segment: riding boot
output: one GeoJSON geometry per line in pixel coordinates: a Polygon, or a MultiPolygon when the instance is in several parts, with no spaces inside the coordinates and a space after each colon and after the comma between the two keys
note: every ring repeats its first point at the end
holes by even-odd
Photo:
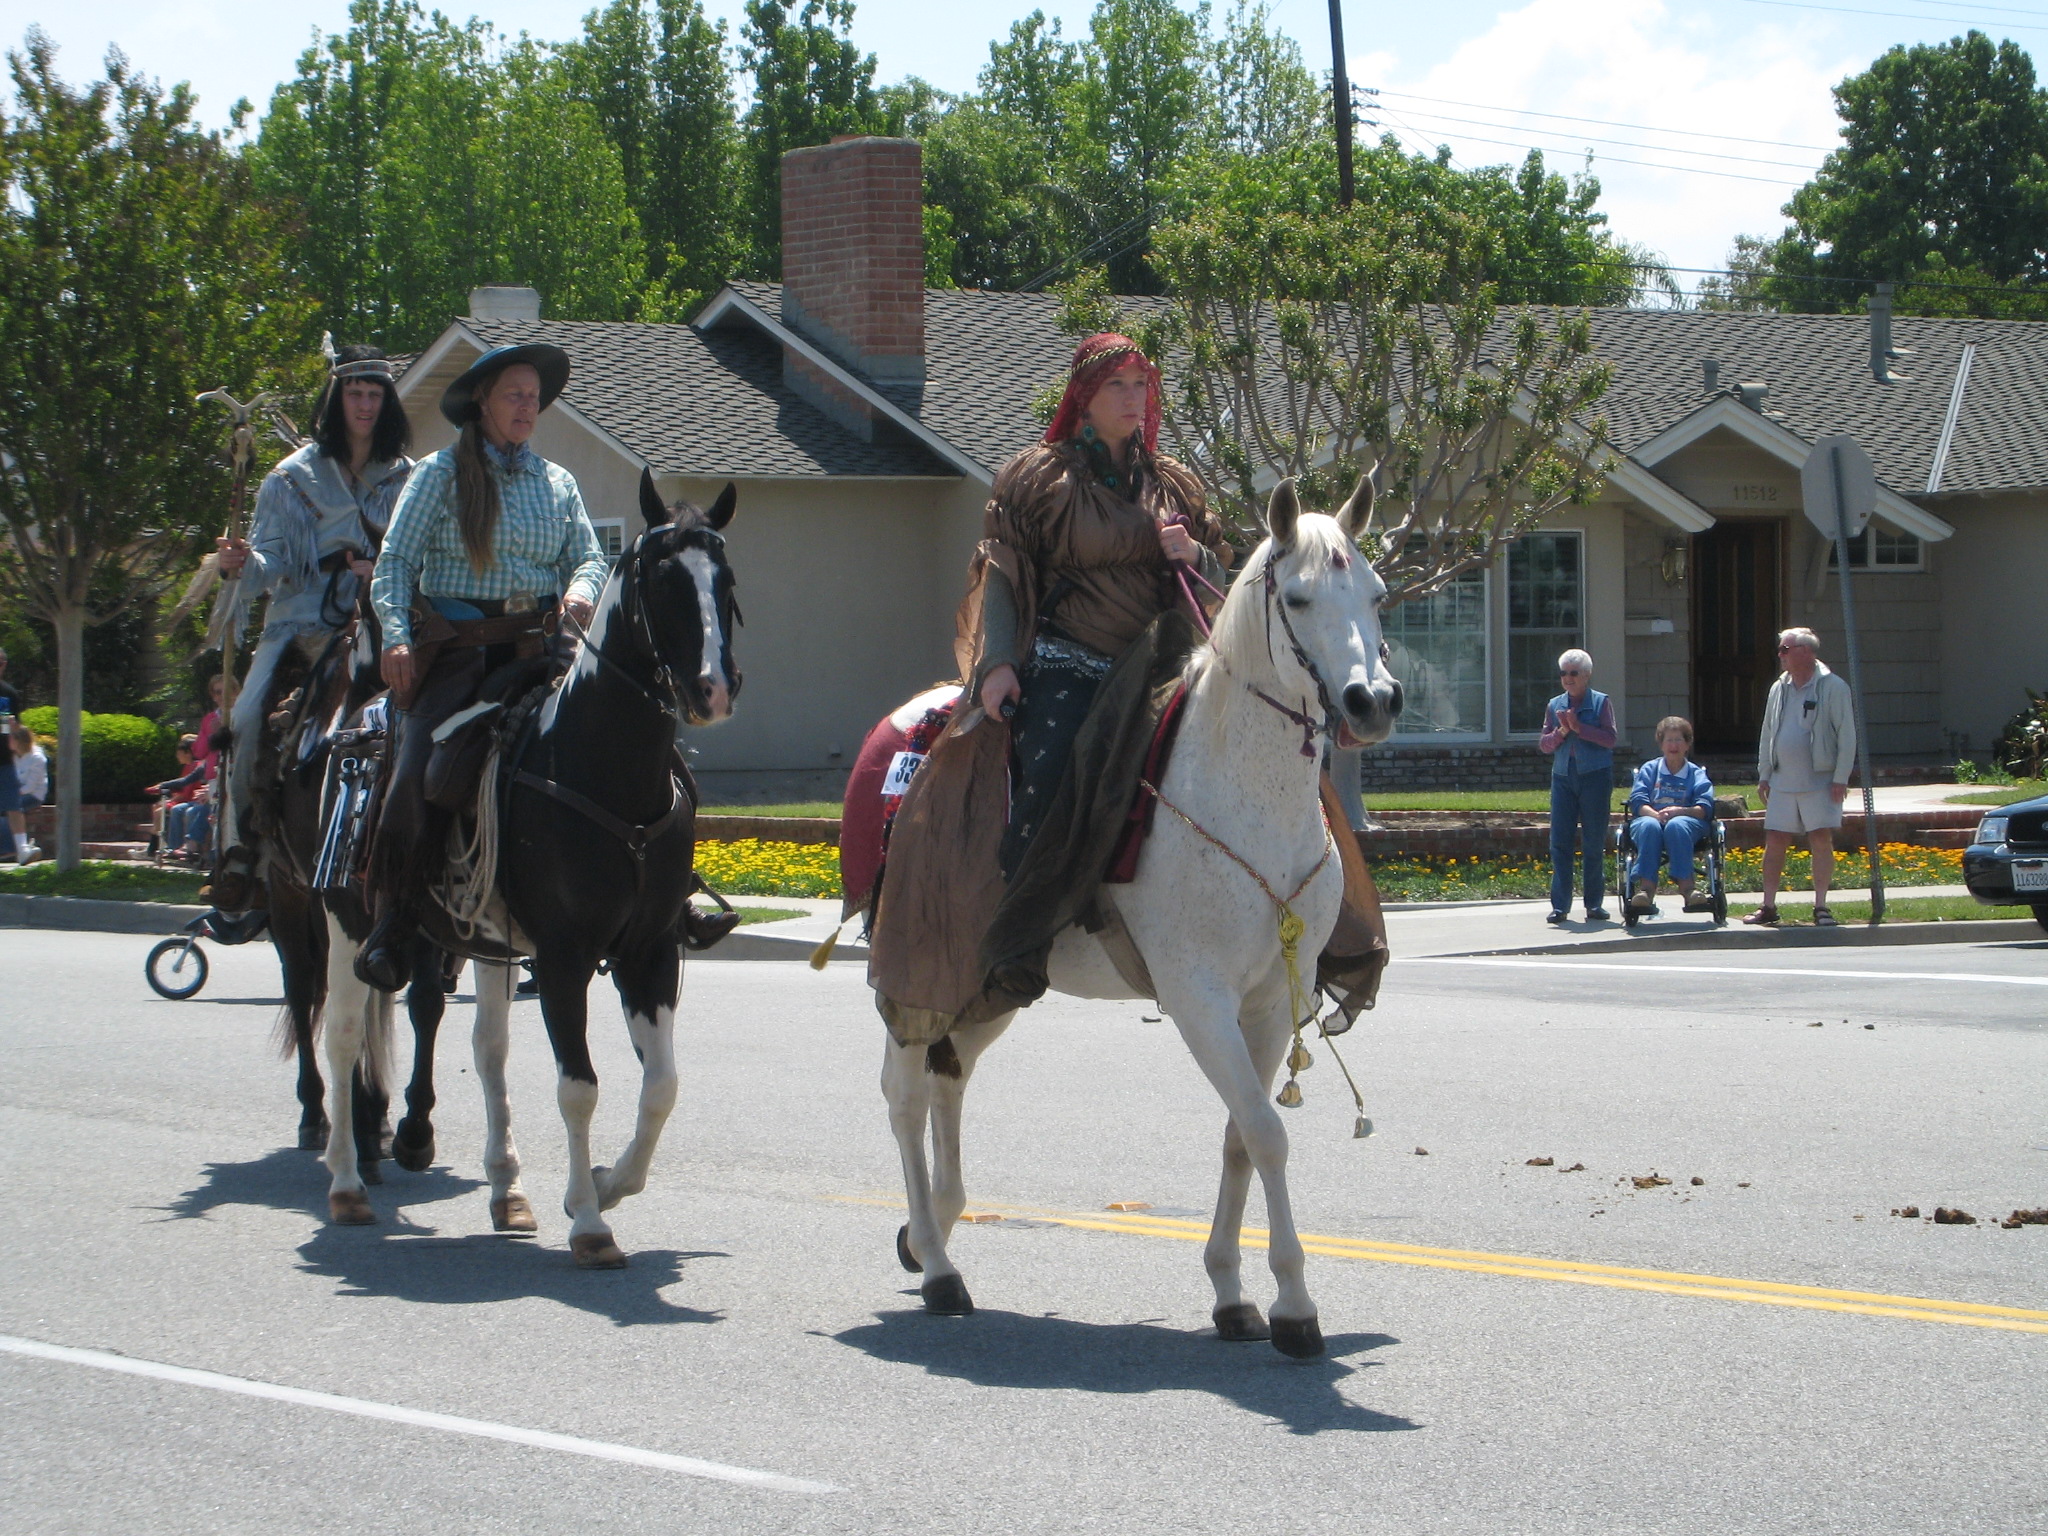
{"type": "Polygon", "coordinates": [[[218,910],[225,912],[240,912],[249,908],[255,889],[253,877],[254,853],[245,846],[238,844],[222,856],[220,864],[208,884],[201,888],[199,896],[218,910]]]}
{"type": "Polygon", "coordinates": [[[380,915],[368,938],[355,957],[352,967],[357,979],[376,990],[388,993],[398,993],[410,984],[412,967],[411,957],[418,934],[418,898],[416,893],[408,892],[395,898],[380,915]]]}

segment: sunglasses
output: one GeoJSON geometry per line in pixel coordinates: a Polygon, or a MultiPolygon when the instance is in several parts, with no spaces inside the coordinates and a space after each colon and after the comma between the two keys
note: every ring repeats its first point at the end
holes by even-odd
{"type": "Polygon", "coordinates": [[[1560,669],[1560,676],[1567,677],[1575,677],[1585,675],[1582,669],[1570,668],[1560,669]]]}
{"type": "Polygon", "coordinates": [[[1777,648],[1778,654],[1785,654],[1792,651],[1802,649],[1808,649],[1805,646],[1796,644],[1780,644],[1777,648]]]}

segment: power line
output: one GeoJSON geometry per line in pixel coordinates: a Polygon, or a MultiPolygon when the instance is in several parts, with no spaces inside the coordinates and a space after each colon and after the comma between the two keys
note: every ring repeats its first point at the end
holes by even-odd
{"type": "MultiPolygon", "coordinates": [[[[1962,17],[1951,23],[1945,18],[1909,13],[1871,10],[1864,8],[1814,4],[1809,0],[1743,0],[1744,3],[1840,14],[1849,14],[1924,22],[1940,22],[1946,24],[1960,24],[1962,17]]],[[[2048,25],[2031,26],[2023,24],[2000,23],[2008,30],[2048,32],[2048,25]]]]}
{"type": "MultiPolygon", "coordinates": [[[[1711,150],[1693,150],[1682,146],[1664,145],[1590,135],[1585,135],[1582,142],[1611,144],[1663,153],[1677,153],[1742,163],[1802,170],[1809,169],[1805,163],[1764,159],[1711,150]]],[[[1501,131],[1518,131],[1514,125],[1484,121],[1425,111],[1413,115],[1428,121],[1457,123],[1491,128],[1501,131]]],[[[1534,132],[1547,130],[1528,130],[1534,132]]]]}
{"type": "MultiPolygon", "coordinates": [[[[1807,183],[1738,173],[1606,155],[1593,157],[1597,163],[1630,165],[1685,174],[1702,175],[1797,189],[1807,183]]],[[[1571,149],[1525,142],[1494,139],[1463,133],[1453,135],[1464,141],[1568,156],[1576,152],[1571,149]]],[[[1430,137],[1412,127],[1408,130],[1419,138],[1430,137]]]]}
{"type": "Polygon", "coordinates": [[[1384,88],[1368,88],[1373,95],[1390,95],[1406,100],[1571,122],[1589,123],[1594,125],[1709,139],[1769,147],[1789,148],[1816,153],[1828,153],[1828,147],[1731,135],[1665,128],[1651,125],[1546,112],[1523,108],[1504,108],[1483,104],[1427,96],[1384,88]]]}

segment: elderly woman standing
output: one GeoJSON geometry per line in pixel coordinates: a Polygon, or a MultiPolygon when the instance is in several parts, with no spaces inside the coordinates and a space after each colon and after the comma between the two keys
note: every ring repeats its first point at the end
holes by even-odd
{"type": "Polygon", "coordinates": [[[1617,737],[1612,701],[1590,686],[1594,662],[1586,650],[1567,649],[1557,661],[1564,690],[1547,705],[1539,749],[1553,758],[1550,791],[1550,842],[1552,866],[1550,924],[1565,922],[1570,910],[1575,843],[1582,850],[1584,899],[1589,920],[1605,921],[1609,915],[1604,907],[1604,840],[1612,791],[1613,751],[1617,737]]]}
{"type": "Polygon", "coordinates": [[[424,782],[435,727],[476,698],[486,676],[508,663],[541,654],[544,618],[559,605],[579,626],[589,620],[608,569],[573,476],[527,446],[541,413],[563,392],[571,370],[568,355],[550,344],[491,349],[448,387],[439,405],[443,416],[460,429],[455,445],[420,461],[394,511],[372,581],[372,603],[382,628],[381,670],[396,705],[386,795],[370,856],[378,923],[355,960],[359,979],[384,991],[397,991],[410,977],[409,954],[425,892],[440,865],[451,814],[427,801],[424,782]]]}

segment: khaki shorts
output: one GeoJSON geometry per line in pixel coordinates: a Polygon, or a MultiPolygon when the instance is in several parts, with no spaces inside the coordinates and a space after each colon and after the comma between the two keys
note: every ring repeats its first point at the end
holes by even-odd
{"type": "Polygon", "coordinates": [[[1841,828],[1843,821],[1843,804],[1836,802],[1827,788],[1801,793],[1773,791],[1766,806],[1764,822],[1766,831],[1798,835],[1841,828]]]}

